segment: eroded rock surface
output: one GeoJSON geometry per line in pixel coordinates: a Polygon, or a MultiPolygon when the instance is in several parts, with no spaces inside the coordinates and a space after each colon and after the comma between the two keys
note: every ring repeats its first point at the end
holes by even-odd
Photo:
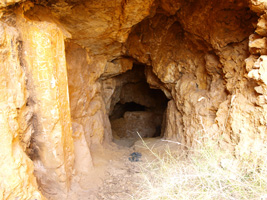
{"type": "Polygon", "coordinates": [[[139,134],[142,138],[147,137],[152,137],[158,132],[156,131],[160,132],[160,129],[162,120],[162,116],[160,115],[156,115],[155,113],[142,111],[135,111],[133,112],[125,112],[123,118],[120,118],[112,121],[113,134],[119,137],[124,138],[122,137],[131,138],[139,138],[139,134]]]}
{"type": "Polygon", "coordinates": [[[20,51],[18,31],[13,27],[1,21],[1,34],[0,38],[1,48],[1,62],[0,79],[1,87],[0,124],[1,128],[0,133],[1,144],[0,151],[0,155],[1,159],[0,164],[0,175],[1,179],[0,190],[0,199],[44,199],[38,189],[36,179],[33,174],[34,167],[32,162],[25,152],[31,141],[31,136],[33,133],[33,127],[29,123],[33,115],[31,110],[27,104],[27,97],[28,95],[25,80],[25,72],[20,63],[20,51]]]}
{"type": "Polygon", "coordinates": [[[78,44],[84,47],[87,47],[92,54],[104,54],[112,57],[120,54],[122,43],[126,41],[132,27],[133,26],[138,23],[150,14],[154,0],[135,0],[127,1],[123,0],[109,1],[104,0],[98,1],[88,1],[84,0],[78,1],[74,0],[60,1],[48,0],[50,1],[37,1],[37,5],[35,6],[27,12],[27,16],[40,20],[47,20],[47,18],[55,23],[59,24],[63,28],[70,33],[73,41],[78,44]]]}
{"type": "Polygon", "coordinates": [[[266,147],[267,101],[267,49],[266,45],[267,29],[266,13],[267,5],[264,0],[211,0],[192,1],[174,0],[138,0],[92,1],[78,0],[46,1],[36,0],[28,1],[11,0],[0,1],[1,15],[0,25],[1,37],[1,66],[0,79],[2,92],[0,106],[1,128],[1,172],[0,199],[43,199],[41,192],[47,197],[52,197],[54,193],[62,194],[62,198],[66,198],[74,180],[88,176],[95,166],[90,153],[94,145],[110,145],[112,140],[111,120],[120,132],[117,136],[131,136],[138,130],[142,136],[150,136],[161,125],[161,136],[169,140],[175,140],[182,144],[181,148],[191,148],[199,142],[205,142],[206,138],[223,139],[220,143],[221,148],[230,149],[238,158],[247,157],[266,147]],[[169,100],[166,110],[163,105],[167,100],[158,101],[161,97],[152,95],[149,88],[161,90],[169,100]],[[126,110],[127,104],[133,102],[138,105],[135,110],[126,110]],[[160,110],[161,117],[157,118],[157,110],[160,110]],[[136,71],[135,66],[144,66],[136,71]],[[144,86],[143,82],[147,82],[149,86],[144,86]],[[139,130],[140,126],[147,131],[139,130]]]}
{"type": "Polygon", "coordinates": [[[63,191],[68,189],[72,172],[74,158],[73,153],[72,127],[70,121],[70,112],[66,64],[65,57],[64,38],[62,32],[53,24],[45,22],[37,22],[25,21],[22,19],[18,25],[21,31],[21,35],[23,42],[23,63],[27,71],[27,81],[31,106],[35,107],[35,120],[34,134],[32,138],[33,143],[31,156],[36,166],[35,169],[40,185],[46,190],[59,187],[63,191]]]}

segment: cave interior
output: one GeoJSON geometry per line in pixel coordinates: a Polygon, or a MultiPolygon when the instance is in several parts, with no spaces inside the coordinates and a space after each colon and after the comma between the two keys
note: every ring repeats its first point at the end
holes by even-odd
{"type": "Polygon", "coordinates": [[[132,69],[112,78],[117,82],[114,93],[111,98],[111,107],[109,113],[109,117],[112,129],[113,141],[118,144],[126,144],[119,141],[124,141],[129,146],[142,137],[142,138],[153,137],[159,137],[163,136],[164,124],[164,116],[168,101],[168,99],[164,93],[159,89],[151,88],[147,82],[145,72],[146,65],[135,63],[132,69]]]}

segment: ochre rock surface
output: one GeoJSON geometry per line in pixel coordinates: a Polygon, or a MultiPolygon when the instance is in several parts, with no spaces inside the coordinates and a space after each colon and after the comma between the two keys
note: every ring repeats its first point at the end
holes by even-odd
{"type": "Polygon", "coordinates": [[[232,125],[238,130],[235,131],[236,137],[238,137],[240,141],[235,148],[237,153],[238,151],[240,156],[247,156],[257,154],[257,152],[263,151],[266,147],[266,142],[267,106],[267,76],[266,37],[266,13],[265,15],[267,3],[264,1],[259,0],[255,1],[253,0],[250,5],[251,9],[256,12],[260,17],[258,20],[256,30],[256,34],[251,34],[249,38],[249,50],[251,54],[245,61],[246,63],[247,76],[251,83],[251,89],[254,95],[244,100],[244,96],[241,96],[240,101],[236,103],[235,110],[232,112],[232,116],[238,118],[237,120],[241,120],[249,122],[243,127],[237,127],[237,123],[232,125]],[[249,101],[250,100],[249,104],[245,107],[244,101],[249,101]],[[239,112],[243,112],[241,116],[240,116],[239,112]]]}
{"type": "Polygon", "coordinates": [[[1,142],[0,149],[0,181],[0,199],[10,200],[17,199],[44,199],[38,189],[36,179],[33,174],[34,168],[33,163],[25,152],[27,147],[29,146],[33,127],[29,124],[33,114],[27,103],[28,94],[25,79],[25,69],[21,66],[20,59],[20,54],[19,35],[17,30],[13,27],[1,21],[0,30],[0,54],[1,58],[0,81],[1,86],[0,105],[0,138],[1,142]]]}
{"type": "Polygon", "coordinates": [[[63,34],[57,26],[48,22],[35,22],[19,19],[18,22],[23,43],[23,63],[27,71],[27,81],[30,98],[35,109],[36,125],[35,124],[34,142],[36,146],[32,148],[38,155],[34,159],[36,175],[40,184],[44,189],[48,187],[50,189],[59,187],[63,190],[67,190],[69,186],[72,172],[73,160],[74,159],[73,152],[72,125],[71,126],[68,86],[66,63],[65,55],[64,38],[63,34]],[[43,168],[46,169],[44,173],[43,168]]]}
{"type": "MultiPolygon", "coordinates": [[[[248,55],[248,38],[253,29],[252,23],[255,22],[255,15],[248,8],[244,1],[195,1],[191,3],[182,2],[176,14],[170,16],[160,13],[139,23],[133,30],[130,35],[125,46],[125,52],[139,61],[148,65],[152,65],[152,71],[159,79],[159,81],[154,81],[150,83],[155,87],[161,88],[169,96],[174,100],[177,110],[172,108],[167,110],[167,117],[166,121],[169,125],[166,128],[165,136],[178,135],[181,141],[185,142],[187,146],[192,146],[198,136],[210,134],[215,135],[224,131],[225,126],[229,126],[226,121],[218,120],[223,124],[220,128],[216,122],[216,115],[222,103],[236,93],[246,93],[247,96],[254,92],[246,89],[251,88],[249,81],[244,77],[246,73],[244,66],[245,64],[244,60],[248,55]],[[169,112],[175,112],[173,115],[169,112]],[[176,130],[172,129],[177,126],[176,130]]],[[[239,120],[239,126],[244,126],[242,125],[239,120]]],[[[226,134],[230,134],[230,129],[226,134]]],[[[244,124],[249,123],[244,121],[244,124]]]]}
{"type": "Polygon", "coordinates": [[[72,37],[72,41],[84,47],[87,47],[92,54],[104,54],[112,57],[120,54],[122,43],[126,41],[131,28],[150,14],[154,0],[124,0],[106,1],[108,0],[90,1],[85,0],[77,1],[60,1],[51,0],[47,1],[40,1],[40,4],[35,6],[25,14],[30,17],[36,19],[47,20],[48,16],[47,17],[48,12],[54,22],[58,24],[70,33],[72,37]]]}
{"type": "Polygon", "coordinates": [[[68,79],[70,98],[70,102],[72,119],[83,126],[86,140],[89,146],[92,143],[101,144],[105,139],[110,141],[111,130],[103,99],[101,93],[101,85],[98,79],[100,75],[104,73],[104,69],[107,62],[104,56],[90,57],[84,48],[72,43],[68,43],[67,46],[66,55],[68,70],[68,79]]]}
{"type": "MultiPolygon", "coordinates": [[[[90,151],[93,144],[104,145],[112,143],[112,133],[110,119],[117,103],[123,104],[133,102],[149,107],[155,102],[140,82],[140,77],[149,84],[150,88],[162,90],[169,100],[161,125],[163,138],[181,143],[181,148],[192,148],[200,142],[205,142],[207,138],[217,139],[222,138],[219,144],[221,148],[232,150],[237,157],[248,157],[266,147],[267,101],[267,41],[266,14],[267,4],[265,0],[157,0],[120,0],[110,1],[106,0],[94,1],[78,0],[46,1],[36,0],[28,1],[11,0],[0,1],[1,63],[0,79],[2,92],[0,96],[1,137],[0,186],[0,199],[43,199],[41,192],[47,197],[51,197],[50,193],[60,193],[67,195],[74,177],[86,175],[93,167],[90,151]],[[136,65],[143,66],[144,70],[133,71],[136,65]]],[[[118,120],[125,120],[119,123],[119,128],[136,131],[130,122],[138,115],[148,125],[152,116],[139,112],[126,113],[118,120]]],[[[151,134],[144,132],[145,137],[151,134]]]]}
{"type": "Polygon", "coordinates": [[[1,0],[0,3],[0,8],[3,8],[11,5],[16,3],[26,1],[24,0],[1,0]]]}
{"type": "Polygon", "coordinates": [[[152,112],[142,111],[137,111],[133,112],[125,112],[123,118],[116,119],[112,121],[113,135],[117,136],[120,138],[138,138],[141,136],[142,138],[147,137],[151,137],[157,132],[157,128],[161,126],[162,118],[161,120],[161,115],[158,115],[152,112]]]}

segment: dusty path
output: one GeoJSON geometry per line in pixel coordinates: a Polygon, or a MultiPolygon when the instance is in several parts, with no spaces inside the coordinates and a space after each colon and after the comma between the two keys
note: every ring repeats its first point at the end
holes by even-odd
{"type": "Polygon", "coordinates": [[[90,182],[95,182],[98,187],[93,189],[95,190],[84,191],[85,193],[78,196],[77,198],[80,200],[86,199],[91,200],[125,200],[134,199],[140,188],[142,180],[140,176],[141,175],[140,162],[144,162],[142,158],[139,162],[131,162],[129,159],[129,155],[135,151],[135,147],[129,147],[127,146],[133,143],[130,141],[125,141],[123,144],[111,146],[107,148],[94,147],[92,153],[95,169],[99,176],[93,177],[94,180],[91,179],[90,182]]]}
{"type": "MultiPolygon", "coordinates": [[[[139,191],[144,189],[146,185],[143,185],[142,166],[150,162],[155,158],[148,149],[144,146],[142,142],[138,140],[133,146],[133,141],[127,140],[121,140],[111,146],[105,147],[96,146],[92,147],[92,154],[94,165],[94,169],[92,169],[91,174],[87,176],[85,175],[81,177],[74,176],[74,177],[71,189],[67,195],[57,194],[51,195],[49,199],[74,200],[137,200],[139,191]],[[142,154],[140,161],[136,162],[131,162],[129,159],[130,154],[134,152],[138,152],[142,154]]],[[[146,142],[154,151],[163,152],[167,144],[158,139],[150,138],[152,139],[146,139],[146,142]]]]}
{"type": "MultiPolygon", "coordinates": [[[[104,174],[103,184],[99,187],[95,194],[94,200],[130,200],[132,199],[137,200],[139,192],[147,187],[142,183],[144,183],[143,174],[143,166],[151,162],[157,158],[144,146],[142,141],[137,141],[133,146],[133,141],[126,140],[124,141],[120,140],[115,143],[119,144],[115,150],[113,159],[110,160],[104,174]],[[131,162],[129,159],[129,155],[134,152],[137,152],[142,154],[140,161],[136,162],[131,162]],[[130,148],[129,145],[132,145],[130,148]]],[[[165,152],[166,148],[177,148],[177,144],[171,144],[164,142],[163,143],[160,139],[151,138],[144,140],[150,149],[153,149],[153,152],[160,154],[165,152]]]]}
{"type": "Polygon", "coordinates": [[[111,160],[109,169],[105,172],[105,178],[102,185],[98,190],[96,195],[98,200],[120,200],[133,199],[140,188],[141,184],[142,181],[140,176],[141,171],[140,170],[139,163],[131,162],[128,160],[129,154],[127,153],[117,160],[111,160]]]}

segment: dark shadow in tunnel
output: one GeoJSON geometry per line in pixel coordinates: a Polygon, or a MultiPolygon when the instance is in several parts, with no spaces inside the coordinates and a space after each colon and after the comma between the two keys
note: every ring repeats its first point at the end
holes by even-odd
{"type": "Polygon", "coordinates": [[[113,136],[114,140],[129,139],[135,140],[139,139],[137,132],[144,138],[149,137],[149,138],[162,136],[161,129],[162,131],[163,125],[164,114],[167,106],[168,100],[164,93],[158,89],[151,89],[149,85],[146,80],[146,77],[144,72],[145,66],[143,65],[135,65],[133,69],[116,77],[117,81],[123,83],[118,87],[114,93],[119,93],[119,98],[117,98],[117,101],[113,107],[109,116],[112,128],[113,136]]]}

